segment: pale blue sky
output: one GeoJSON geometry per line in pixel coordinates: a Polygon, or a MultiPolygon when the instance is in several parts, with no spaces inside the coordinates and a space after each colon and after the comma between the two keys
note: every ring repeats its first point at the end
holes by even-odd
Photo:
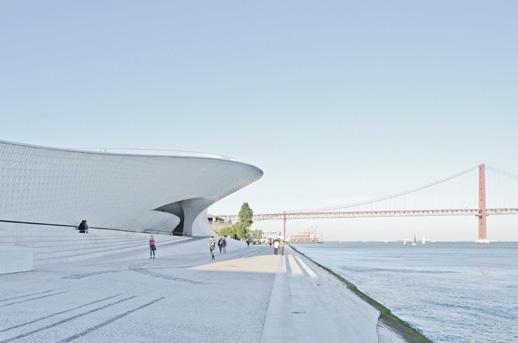
{"type": "MultiPolygon", "coordinates": [[[[518,1],[260,1],[153,1],[5,1],[0,4],[0,139],[63,147],[137,147],[195,150],[225,155],[260,166],[265,172],[264,179],[214,206],[211,212],[235,212],[242,201],[249,201],[256,212],[323,206],[380,196],[419,185],[483,162],[518,173],[518,1]]],[[[437,239],[473,239],[477,222],[471,218],[459,220],[411,220],[297,223],[290,227],[295,230],[316,225],[327,237],[348,239],[399,238],[417,231],[437,239]]],[[[499,239],[518,239],[518,218],[509,218],[490,227],[490,236],[499,239]]],[[[281,223],[263,223],[261,227],[277,230],[281,223]]]]}

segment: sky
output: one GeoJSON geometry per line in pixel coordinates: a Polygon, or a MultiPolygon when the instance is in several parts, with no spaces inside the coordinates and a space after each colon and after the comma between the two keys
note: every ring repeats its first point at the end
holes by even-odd
{"type": "MultiPolygon", "coordinates": [[[[212,213],[236,213],[245,200],[256,213],[330,206],[378,197],[419,186],[482,163],[518,174],[518,1],[504,1],[248,1],[1,1],[0,7],[0,139],[59,147],[116,147],[190,150],[218,154],[259,166],[265,173],[262,179],[209,208],[212,213]]],[[[289,232],[315,229],[331,240],[378,240],[407,238],[415,234],[438,240],[472,240],[476,238],[476,218],[404,218],[289,222],[289,232]]],[[[489,239],[518,240],[518,217],[489,218],[489,239]]],[[[281,230],[281,222],[258,222],[253,225],[266,231],[281,230]]],[[[449,198],[457,194],[447,187],[439,197],[449,198]]]]}

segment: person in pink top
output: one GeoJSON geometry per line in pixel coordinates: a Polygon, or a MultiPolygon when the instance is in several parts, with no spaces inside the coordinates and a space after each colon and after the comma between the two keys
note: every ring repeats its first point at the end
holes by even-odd
{"type": "Polygon", "coordinates": [[[155,257],[156,246],[154,237],[152,234],[149,239],[150,257],[148,258],[152,259],[150,258],[154,259],[155,257]]]}

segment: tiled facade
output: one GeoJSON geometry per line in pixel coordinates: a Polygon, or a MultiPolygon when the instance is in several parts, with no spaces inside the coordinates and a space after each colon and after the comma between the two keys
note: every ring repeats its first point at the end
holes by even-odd
{"type": "Polygon", "coordinates": [[[148,230],[170,232],[180,223],[179,215],[183,217],[183,229],[175,233],[186,235],[205,235],[210,232],[205,213],[207,207],[229,194],[253,182],[262,176],[262,171],[254,166],[225,159],[189,156],[134,155],[90,152],[48,148],[0,141],[0,220],[18,221],[67,225],[78,225],[82,219],[87,219],[90,226],[95,227],[140,231],[148,230]]]}

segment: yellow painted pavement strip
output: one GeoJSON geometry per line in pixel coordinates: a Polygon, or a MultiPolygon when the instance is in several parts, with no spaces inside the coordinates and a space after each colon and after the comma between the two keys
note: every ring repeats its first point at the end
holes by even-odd
{"type": "Polygon", "coordinates": [[[279,255],[261,255],[249,257],[233,259],[219,262],[215,262],[197,266],[191,269],[197,270],[210,271],[242,272],[261,273],[276,273],[282,271],[282,264],[279,263],[281,256],[279,255]]]}

